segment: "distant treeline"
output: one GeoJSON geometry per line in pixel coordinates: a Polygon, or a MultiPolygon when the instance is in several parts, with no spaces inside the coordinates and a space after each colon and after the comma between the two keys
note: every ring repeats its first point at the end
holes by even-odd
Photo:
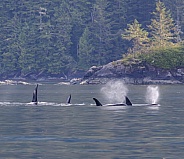
{"type": "MultiPolygon", "coordinates": [[[[81,0],[29,0],[0,0],[0,76],[6,76],[10,75],[15,76],[31,74],[64,75],[76,70],[85,70],[94,65],[102,65],[115,60],[121,59],[123,54],[127,53],[129,48],[133,48],[134,43],[130,39],[122,38],[122,35],[126,33],[127,24],[133,24],[137,20],[141,27],[145,28],[152,23],[151,20],[154,16],[153,12],[155,11],[157,0],[81,0]]],[[[184,32],[184,0],[164,0],[162,1],[170,12],[173,19],[173,23],[177,29],[178,37],[182,41],[184,38],[183,32],[184,32]]]]}

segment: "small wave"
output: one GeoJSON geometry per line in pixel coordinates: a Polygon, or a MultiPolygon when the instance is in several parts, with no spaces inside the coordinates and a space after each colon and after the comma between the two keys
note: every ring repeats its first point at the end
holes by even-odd
{"type": "Polygon", "coordinates": [[[25,103],[15,102],[0,102],[0,106],[35,106],[33,107],[38,106],[81,106],[86,104],[82,103],[75,103],[69,104],[65,103],[61,103],[47,102],[38,102],[36,106],[34,102],[25,103]]]}
{"type": "Polygon", "coordinates": [[[148,109],[151,110],[159,110],[161,108],[158,106],[148,106],[148,109]]]}
{"type": "Polygon", "coordinates": [[[147,106],[151,104],[147,104],[143,103],[145,104],[132,104],[132,106],[136,107],[143,106],[147,106]]]}
{"type": "Polygon", "coordinates": [[[123,110],[127,109],[127,106],[101,106],[100,108],[104,110],[116,110],[114,111],[119,110],[123,110]]]}
{"type": "MultiPolygon", "coordinates": [[[[47,102],[38,102],[36,106],[70,106],[73,104],[61,103],[47,102]]],[[[29,102],[31,103],[26,103],[26,106],[35,106],[35,103],[33,102],[29,102]]]]}
{"type": "Polygon", "coordinates": [[[77,103],[72,105],[76,105],[80,106],[87,105],[84,103],[79,103],[81,104],[77,103]]]}
{"type": "Polygon", "coordinates": [[[159,107],[161,105],[159,104],[154,104],[156,105],[152,104],[145,104],[147,103],[141,104],[142,103],[138,104],[133,104],[131,105],[135,107],[142,106],[146,106],[155,107],[159,107]]]}
{"type": "Polygon", "coordinates": [[[0,106],[21,106],[26,104],[27,103],[14,102],[0,102],[0,106]]]}

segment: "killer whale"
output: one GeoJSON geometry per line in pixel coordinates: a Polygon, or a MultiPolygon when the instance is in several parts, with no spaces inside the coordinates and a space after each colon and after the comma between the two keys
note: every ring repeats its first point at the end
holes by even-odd
{"type": "Polygon", "coordinates": [[[153,106],[159,106],[159,104],[155,103],[153,103],[149,105],[153,106]]]}
{"type": "Polygon", "coordinates": [[[71,104],[71,94],[70,94],[67,99],[66,103],[69,104],[71,104]]]}
{"type": "Polygon", "coordinates": [[[102,105],[102,104],[98,99],[94,98],[93,99],[95,102],[97,107],[98,106],[132,106],[132,104],[128,97],[126,95],[125,97],[125,103],[121,103],[113,104],[102,105]]]}
{"type": "Polygon", "coordinates": [[[32,101],[36,106],[38,102],[37,94],[38,90],[38,84],[37,84],[33,92],[33,96],[32,101]]]}

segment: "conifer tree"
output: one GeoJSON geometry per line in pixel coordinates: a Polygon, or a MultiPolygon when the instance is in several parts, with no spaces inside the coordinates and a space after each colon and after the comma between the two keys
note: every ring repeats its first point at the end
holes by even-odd
{"type": "Polygon", "coordinates": [[[141,28],[141,24],[135,19],[133,23],[134,24],[128,24],[128,29],[125,29],[125,33],[123,35],[122,33],[122,38],[126,39],[133,42],[133,47],[131,51],[134,53],[139,52],[141,52],[143,49],[144,48],[148,45],[149,40],[148,36],[148,32],[141,28]]]}
{"type": "Polygon", "coordinates": [[[93,58],[97,55],[93,52],[95,52],[95,47],[91,44],[93,44],[93,40],[94,38],[92,32],[88,29],[90,28],[86,27],[83,34],[80,39],[79,44],[79,67],[82,68],[88,68],[95,64],[97,64],[98,58],[93,58]]]}
{"type": "Polygon", "coordinates": [[[176,26],[176,31],[175,29],[177,36],[176,42],[177,40],[177,42],[181,42],[183,38],[184,34],[183,35],[184,29],[183,27],[182,27],[184,23],[184,11],[183,13],[184,7],[184,1],[182,0],[163,0],[163,1],[167,8],[169,8],[172,14],[173,19],[175,20],[176,26]]]}
{"type": "Polygon", "coordinates": [[[144,28],[150,23],[151,15],[152,17],[151,13],[154,11],[155,7],[155,4],[157,0],[123,0],[126,2],[125,7],[126,7],[125,11],[126,9],[125,20],[126,24],[130,24],[131,23],[136,19],[141,23],[144,28]]]}
{"type": "Polygon", "coordinates": [[[171,16],[170,10],[166,10],[164,3],[159,0],[156,4],[156,10],[157,11],[153,12],[154,17],[155,18],[151,19],[151,25],[148,26],[151,32],[152,40],[152,45],[155,46],[166,46],[174,43],[174,42],[176,38],[175,31],[174,33],[175,28],[173,20],[171,16]]]}

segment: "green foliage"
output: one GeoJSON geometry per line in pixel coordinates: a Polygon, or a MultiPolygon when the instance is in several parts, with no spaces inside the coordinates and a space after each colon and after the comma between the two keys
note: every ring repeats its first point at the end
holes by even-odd
{"type": "Polygon", "coordinates": [[[155,18],[151,19],[151,25],[149,25],[149,29],[151,30],[152,41],[152,45],[157,46],[167,46],[175,42],[176,35],[174,31],[175,30],[174,23],[169,10],[166,10],[164,3],[159,0],[156,4],[156,10],[157,11],[153,12],[154,17],[155,18]]]}
{"type": "MultiPolygon", "coordinates": [[[[131,43],[123,39],[121,35],[129,23],[132,24],[134,19],[139,20],[134,22],[138,29],[138,34],[141,36],[133,37],[134,45],[134,51],[139,49],[148,44],[147,38],[148,34],[145,30],[141,28],[149,24],[152,14],[150,14],[156,8],[154,3],[158,0],[149,1],[141,0],[86,0],[39,0],[35,1],[19,0],[0,0],[0,57],[0,75],[18,74],[25,75],[31,73],[39,74],[41,72],[48,74],[61,75],[65,73],[66,77],[69,72],[77,67],[85,70],[94,65],[100,65],[120,59],[127,50],[128,47],[131,47],[131,43]]],[[[176,7],[181,6],[180,11],[181,13],[183,5],[183,0],[164,0],[170,8],[175,19],[179,17],[181,28],[184,29],[183,14],[177,16],[176,7]],[[169,3],[170,1],[174,4],[175,10],[169,3]]]]}
{"type": "Polygon", "coordinates": [[[169,8],[170,11],[171,9],[172,17],[174,20],[176,24],[176,31],[175,29],[177,36],[177,42],[180,42],[182,38],[183,40],[184,36],[184,33],[183,35],[184,30],[184,26],[183,28],[184,22],[184,11],[183,13],[184,7],[184,1],[182,0],[163,0],[163,1],[167,8],[169,8]]]}
{"type": "MultiPolygon", "coordinates": [[[[85,30],[81,38],[80,37],[79,46],[79,67],[84,68],[82,69],[88,68],[93,64],[92,60],[94,60],[93,53],[95,50],[93,44],[92,46],[93,41],[92,43],[92,38],[91,38],[93,35],[90,31],[88,27],[86,28],[85,29],[85,30]]],[[[99,60],[95,61],[98,62],[98,61],[99,60]]]]}
{"type": "Polygon", "coordinates": [[[139,24],[139,22],[135,19],[133,24],[131,25],[132,24],[128,24],[128,29],[125,29],[125,33],[123,35],[122,33],[122,38],[126,39],[130,41],[132,40],[133,42],[133,53],[138,52],[139,52],[148,44],[149,40],[148,36],[148,32],[141,28],[141,24],[139,24]]]}
{"type": "MultiPolygon", "coordinates": [[[[134,54],[130,54],[126,55],[122,61],[126,64],[129,64],[136,63],[139,61],[145,61],[157,67],[165,69],[172,69],[182,67],[184,67],[184,48],[182,44],[180,43],[176,44],[176,38],[178,34],[176,34],[174,23],[172,18],[171,17],[170,11],[167,11],[165,6],[164,3],[159,0],[156,4],[156,10],[157,11],[153,12],[154,17],[151,20],[151,24],[148,26],[150,30],[150,35],[145,31],[141,28],[141,23],[140,25],[136,19],[135,19],[133,24],[128,24],[128,29],[125,29],[125,33],[121,36],[129,41],[133,41],[133,48],[131,49],[134,54]]],[[[130,50],[129,53],[131,53],[130,50]]]]}
{"type": "Polygon", "coordinates": [[[79,41],[79,47],[78,52],[79,56],[79,67],[82,68],[87,69],[91,66],[96,65],[102,65],[112,61],[112,60],[116,60],[120,58],[122,53],[122,39],[120,38],[120,34],[119,29],[123,26],[119,26],[123,20],[123,13],[124,12],[120,13],[120,9],[122,11],[123,7],[123,3],[121,1],[117,0],[115,4],[115,1],[102,0],[98,0],[93,7],[93,10],[91,14],[92,20],[90,24],[85,29],[79,41]],[[113,7],[114,8],[118,9],[113,12],[112,11],[113,7]],[[118,15],[118,19],[115,15],[114,14],[118,15]],[[116,22],[118,21],[119,23],[116,22]]]}
{"type": "Polygon", "coordinates": [[[184,67],[184,46],[171,46],[169,47],[158,47],[150,51],[150,53],[146,54],[140,56],[142,60],[144,60],[152,65],[153,65],[160,68],[167,69],[171,69],[184,67]]]}
{"type": "Polygon", "coordinates": [[[141,23],[143,28],[145,28],[149,23],[150,25],[150,19],[152,18],[152,14],[151,14],[155,8],[155,2],[156,4],[157,0],[126,0],[127,3],[125,5],[126,10],[125,19],[125,24],[124,29],[126,26],[126,24],[131,24],[136,19],[141,23]]]}

